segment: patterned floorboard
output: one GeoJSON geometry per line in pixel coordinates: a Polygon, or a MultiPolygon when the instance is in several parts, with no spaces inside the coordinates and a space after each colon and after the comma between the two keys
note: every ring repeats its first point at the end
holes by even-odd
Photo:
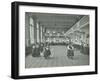
{"type": "Polygon", "coordinates": [[[75,53],[74,59],[73,57],[73,60],[69,59],[68,59],[67,55],[67,51],[65,46],[51,46],[50,49],[51,49],[52,57],[50,59],[46,60],[43,56],[39,57],[32,57],[32,55],[31,54],[26,57],[25,60],[25,67],[28,68],[34,68],[47,67],[51,67],[66,66],[73,66],[84,65],[88,65],[89,63],[89,56],[87,55],[81,54],[79,50],[75,50],[74,54],[75,53]]]}

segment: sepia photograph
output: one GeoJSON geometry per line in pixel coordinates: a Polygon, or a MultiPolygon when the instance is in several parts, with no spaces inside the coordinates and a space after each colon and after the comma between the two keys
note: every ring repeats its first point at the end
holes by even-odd
{"type": "Polygon", "coordinates": [[[89,15],[71,14],[61,14],[43,13],[38,13],[26,12],[25,15],[25,68],[34,68],[51,67],[57,67],[70,66],[74,66],[89,65],[89,60],[90,56],[89,51],[89,39],[90,41],[89,36],[90,25],[89,20],[89,15]]]}

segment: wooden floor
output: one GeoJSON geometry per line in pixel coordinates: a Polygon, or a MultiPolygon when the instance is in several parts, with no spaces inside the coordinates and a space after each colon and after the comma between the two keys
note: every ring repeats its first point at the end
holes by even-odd
{"type": "Polygon", "coordinates": [[[67,55],[67,51],[65,46],[52,46],[50,47],[51,49],[52,57],[51,58],[47,60],[43,57],[32,57],[32,55],[31,54],[26,57],[25,60],[25,67],[28,68],[34,68],[47,67],[51,67],[66,66],[72,66],[85,65],[89,65],[89,56],[87,55],[81,54],[79,50],[75,50],[75,55],[73,60],[68,58],[67,55]]]}

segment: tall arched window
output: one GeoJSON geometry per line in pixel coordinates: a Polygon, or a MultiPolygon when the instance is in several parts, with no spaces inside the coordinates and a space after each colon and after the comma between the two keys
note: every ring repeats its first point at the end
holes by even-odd
{"type": "Polygon", "coordinates": [[[34,21],[32,17],[31,16],[29,21],[30,31],[30,43],[33,44],[34,42],[34,21]]]}

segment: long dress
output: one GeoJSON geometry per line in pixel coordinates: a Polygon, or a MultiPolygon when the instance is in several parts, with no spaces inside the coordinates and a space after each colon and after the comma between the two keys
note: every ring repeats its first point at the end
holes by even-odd
{"type": "Polygon", "coordinates": [[[69,56],[74,56],[74,53],[73,46],[68,46],[67,55],[67,56],[71,57],[69,56]]]}
{"type": "Polygon", "coordinates": [[[51,51],[50,50],[46,50],[45,48],[44,57],[47,58],[51,55],[51,51]]]}
{"type": "Polygon", "coordinates": [[[32,51],[32,56],[35,57],[39,57],[40,55],[40,49],[38,48],[34,48],[32,51]]]}
{"type": "Polygon", "coordinates": [[[40,46],[40,55],[43,56],[44,54],[43,55],[44,50],[44,46],[42,46],[44,45],[40,46]]]}
{"type": "Polygon", "coordinates": [[[40,46],[40,52],[43,52],[43,47],[45,46],[40,46]]]}

